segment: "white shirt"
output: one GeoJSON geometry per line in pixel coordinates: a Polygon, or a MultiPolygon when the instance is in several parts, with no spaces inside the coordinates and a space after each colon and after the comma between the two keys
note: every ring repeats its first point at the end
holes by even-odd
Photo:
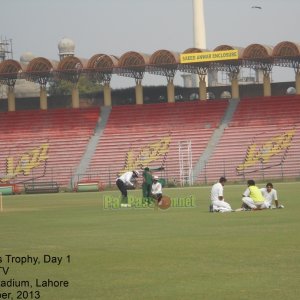
{"type": "Polygon", "coordinates": [[[129,171],[123,174],[119,177],[118,176],[117,180],[119,179],[126,185],[134,186],[134,185],[131,181],[133,174],[133,172],[131,171],[129,171]]]}
{"type": "Polygon", "coordinates": [[[157,182],[152,184],[152,186],[151,193],[155,195],[160,194],[162,194],[162,187],[161,182],[160,184],[157,180],[157,182]]]}
{"type": "Polygon", "coordinates": [[[224,190],[222,185],[220,182],[216,183],[212,186],[211,193],[211,202],[220,200],[219,197],[224,197],[223,193],[223,189],[224,190]]]}
{"type": "Polygon", "coordinates": [[[261,191],[263,196],[266,200],[266,202],[270,205],[272,205],[272,201],[274,200],[278,200],[277,193],[277,191],[273,188],[270,192],[270,194],[267,190],[267,188],[262,188],[260,189],[261,191]]]}
{"type": "Polygon", "coordinates": [[[247,188],[242,195],[245,197],[250,197],[250,193],[251,193],[249,188],[247,188]]]}

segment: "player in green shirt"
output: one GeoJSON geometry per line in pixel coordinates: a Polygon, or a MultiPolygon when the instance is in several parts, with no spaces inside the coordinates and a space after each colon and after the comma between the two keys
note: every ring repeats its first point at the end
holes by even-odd
{"type": "Polygon", "coordinates": [[[142,190],[144,202],[145,201],[149,203],[151,198],[150,196],[151,196],[152,177],[152,175],[149,168],[147,167],[145,167],[143,173],[143,177],[142,190]]]}

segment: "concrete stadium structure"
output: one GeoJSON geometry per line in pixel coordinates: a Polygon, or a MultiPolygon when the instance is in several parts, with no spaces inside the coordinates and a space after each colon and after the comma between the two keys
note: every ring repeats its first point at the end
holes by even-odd
{"type": "MultiPolygon", "coordinates": [[[[242,68],[249,68],[263,71],[263,96],[272,96],[270,74],[274,66],[293,68],[295,72],[295,84],[296,94],[300,94],[300,44],[289,41],[283,41],[272,47],[259,44],[252,44],[244,48],[227,45],[220,45],[211,51],[238,50],[238,59],[234,60],[213,61],[194,63],[180,63],[180,53],[163,49],[150,54],[146,54],[130,51],[118,57],[106,54],[96,54],[88,59],[77,58],[74,54],[74,45],[67,43],[61,46],[61,51],[60,61],[55,61],[42,57],[33,58],[27,65],[12,59],[5,60],[0,63],[0,83],[7,86],[8,111],[15,111],[15,96],[14,89],[17,79],[23,79],[40,84],[40,109],[47,110],[47,97],[46,86],[49,80],[65,80],[73,83],[72,96],[72,108],[79,108],[78,82],[79,78],[83,74],[103,85],[104,99],[104,106],[112,105],[110,83],[112,75],[131,77],[136,81],[135,92],[135,104],[143,104],[143,89],[142,82],[145,72],[166,77],[167,81],[167,99],[169,103],[175,102],[174,85],[174,77],[177,71],[180,71],[197,75],[199,79],[199,100],[207,100],[206,76],[209,71],[224,71],[228,73],[231,83],[231,94],[233,99],[240,99],[238,76],[242,68]]],[[[198,53],[210,51],[206,49],[190,48],[182,52],[183,54],[190,53],[198,53]]]]}

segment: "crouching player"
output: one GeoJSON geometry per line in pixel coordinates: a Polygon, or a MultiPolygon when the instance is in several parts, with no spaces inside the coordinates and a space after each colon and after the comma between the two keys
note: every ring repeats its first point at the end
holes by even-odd
{"type": "Polygon", "coordinates": [[[133,182],[134,180],[135,182],[139,175],[139,172],[136,170],[132,171],[129,171],[124,173],[120,176],[117,178],[116,183],[117,186],[120,191],[122,196],[121,201],[121,207],[129,207],[127,195],[128,194],[126,190],[136,188],[133,182]]]}
{"type": "Polygon", "coordinates": [[[151,196],[155,201],[155,205],[158,206],[162,198],[162,186],[160,182],[158,180],[158,176],[153,176],[153,182],[151,188],[151,196]]]}

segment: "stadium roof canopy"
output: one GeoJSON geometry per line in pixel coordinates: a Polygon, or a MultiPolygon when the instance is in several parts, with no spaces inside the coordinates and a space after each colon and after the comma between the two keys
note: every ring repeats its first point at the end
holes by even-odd
{"type": "Polygon", "coordinates": [[[238,50],[238,59],[233,60],[211,61],[191,63],[180,63],[180,54],[197,53],[210,51],[196,48],[189,48],[181,53],[174,52],[167,50],[159,50],[150,55],[132,51],[126,52],[120,57],[104,54],[96,54],[89,59],[83,59],[72,55],[64,57],[60,62],[52,61],[42,57],[34,58],[26,65],[20,63],[14,60],[5,60],[0,63],[0,82],[9,86],[14,86],[16,79],[22,78],[36,82],[42,85],[46,84],[50,78],[64,79],[72,82],[76,82],[82,73],[86,74],[92,79],[101,83],[109,83],[113,74],[134,78],[137,80],[142,80],[145,72],[167,77],[168,80],[174,78],[175,74],[177,70],[201,75],[206,74],[208,70],[212,70],[232,72],[238,72],[240,68],[244,67],[269,71],[274,66],[288,67],[293,68],[298,72],[300,71],[300,44],[287,41],[283,41],[273,47],[259,44],[252,44],[244,48],[228,45],[218,45],[213,51],[238,50]]]}
{"type": "Polygon", "coordinates": [[[86,72],[87,72],[91,79],[97,82],[101,82],[108,83],[110,82],[113,71],[118,65],[118,58],[114,56],[110,56],[105,54],[96,54],[89,59],[86,72]]]}
{"type": "Polygon", "coordinates": [[[139,80],[143,79],[144,74],[146,70],[146,66],[150,63],[149,62],[150,55],[145,54],[131,51],[127,52],[120,57],[118,62],[118,66],[115,70],[118,75],[129,77],[132,77],[139,80]]]}
{"type": "Polygon", "coordinates": [[[29,63],[26,69],[25,75],[27,80],[31,81],[36,82],[42,85],[46,85],[50,78],[51,78],[55,63],[52,64],[48,59],[42,57],[39,57],[32,59],[29,63]]]}
{"type": "Polygon", "coordinates": [[[0,82],[9,86],[14,86],[15,82],[18,78],[18,75],[23,71],[20,63],[14,60],[8,59],[10,60],[4,60],[4,61],[0,63],[0,82]]]}

